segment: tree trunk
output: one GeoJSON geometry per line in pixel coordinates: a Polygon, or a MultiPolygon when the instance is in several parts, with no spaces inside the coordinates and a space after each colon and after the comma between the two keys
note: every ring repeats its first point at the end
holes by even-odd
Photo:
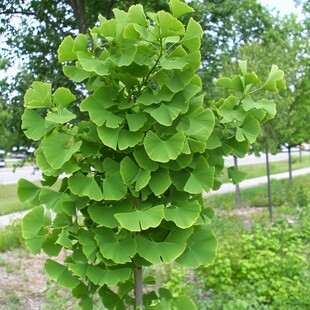
{"type": "Polygon", "coordinates": [[[289,173],[289,185],[292,189],[293,183],[292,168],[292,161],[291,148],[289,145],[288,150],[288,157],[289,173]]]}
{"type": "Polygon", "coordinates": [[[302,149],[300,145],[299,148],[299,161],[302,162],[302,149]]]}
{"type": "Polygon", "coordinates": [[[135,296],[135,302],[136,308],[142,308],[143,302],[143,298],[142,277],[142,267],[137,267],[134,272],[134,276],[135,290],[134,292],[135,296]]]}
{"type": "Polygon", "coordinates": [[[86,33],[87,31],[87,25],[85,13],[85,1],[83,0],[73,0],[70,2],[73,9],[74,15],[79,29],[79,33],[86,33]]]}
{"type": "Polygon", "coordinates": [[[265,152],[266,158],[266,166],[267,182],[268,198],[268,202],[269,218],[271,222],[273,217],[272,206],[272,200],[271,185],[270,170],[269,153],[269,147],[267,139],[266,140],[266,154],[265,152]]]}
{"type": "MultiPolygon", "coordinates": [[[[236,203],[238,208],[240,209],[241,207],[241,195],[240,188],[239,184],[236,184],[236,203]]],[[[234,165],[237,172],[238,170],[238,160],[236,156],[233,156],[234,160],[234,165]]]]}

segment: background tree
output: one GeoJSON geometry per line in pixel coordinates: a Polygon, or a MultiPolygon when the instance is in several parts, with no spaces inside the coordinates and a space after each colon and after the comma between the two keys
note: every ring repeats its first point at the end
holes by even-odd
{"type": "MultiPolygon", "coordinates": [[[[73,84],[61,72],[61,68],[57,60],[56,51],[61,41],[70,33],[84,32],[97,19],[98,13],[109,18],[113,8],[127,9],[131,5],[138,2],[134,0],[82,1],[31,0],[27,1],[15,0],[11,1],[5,0],[0,3],[0,10],[1,24],[0,28],[1,44],[0,57],[8,59],[10,68],[18,66],[18,74],[13,73],[10,83],[1,84],[0,95],[7,104],[6,109],[10,116],[5,124],[7,132],[15,138],[2,145],[9,149],[13,146],[34,144],[25,139],[21,130],[22,98],[29,84],[36,79],[52,82],[55,89],[60,85],[72,88],[73,84]]],[[[255,0],[221,0],[202,1],[194,0],[190,4],[196,10],[195,17],[205,31],[202,43],[202,68],[200,72],[203,82],[204,88],[207,92],[206,101],[213,97],[214,89],[213,85],[214,79],[220,75],[223,60],[234,57],[239,47],[243,44],[260,40],[265,31],[271,27],[272,21],[270,13],[255,0]]],[[[156,1],[144,0],[139,2],[148,10],[168,9],[168,0],[156,1]]],[[[81,85],[73,92],[80,99],[85,85],[81,85]]],[[[0,106],[1,111],[5,108],[0,106]]]]}

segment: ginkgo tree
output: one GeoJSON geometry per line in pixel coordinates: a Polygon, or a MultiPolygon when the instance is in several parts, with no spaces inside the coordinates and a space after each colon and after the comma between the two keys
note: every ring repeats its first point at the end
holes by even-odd
{"type": "MultiPolygon", "coordinates": [[[[215,259],[217,242],[210,226],[215,212],[204,204],[203,193],[220,188],[225,155],[244,156],[260,132],[260,123],[275,116],[275,102],[263,99],[253,101],[252,94],[264,90],[276,91],[280,87],[284,87],[283,72],[274,65],[263,83],[254,72],[247,72],[247,62],[240,62],[240,74],[232,78],[221,78],[215,84],[230,91],[229,96],[205,106],[201,82],[197,72],[200,66],[200,43],[203,32],[199,24],[190,18],[185,26],[178,18],[193,11],[188,5],[177,0],[170,0],[170,12],[145,13],[141,5],[131,6],[127,12],[115,9],[113,19],[108,20],[99,15],[99,23],[86,34],[65,38],[59,47],[58,56],[67,77],[77,83],[85,83],[88,92],[80,103],[68,88],[53,89],[51,84],[39,81],[33,83],[25,95],[22,126],[27,137],[40,143],[35,153],[37,166],[42,170],[42,179],[40,187],[22,178],[18,185],[18,194],[21,201],[30,203],[33,207],[23,220],[22,230],[26,245],[32,253],[37,254],[42,250],[50,257],[56,256],[65,248],[67,255],[63,263],[50,258],[45,261],[45,272],[61,286],[71,289],[83,309],[92,309],[94,294],[98,294],[107,309],[125,309],[129,307],[152,309],[195,309],[194,303],[185,295],[176,299],[164,288],[154,293],[149,287],[146,294],[142,294],[143,286],[154,284],[155,279],[142,276],[142,269],[152,265],[173,262],[192,268],[209,265],[215,259]],[[78,107],[84,114],[84,120],[78,122],[70,107],[78,107]]],[[[229,168],[229,175],[236,183],[242,178],[233,168],[229,168]]]]}

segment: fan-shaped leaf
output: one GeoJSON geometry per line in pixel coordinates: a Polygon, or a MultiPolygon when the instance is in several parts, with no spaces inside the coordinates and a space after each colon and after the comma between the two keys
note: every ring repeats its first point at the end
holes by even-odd
{"type": "Polygon", "coordinates": [[[128,234],[125,238],[120,238],[116,236],[113,230],[106,228],[102,227],[94,230],[95,234],[95,239],[99,247],[101,253],[104,258],[110,259],[117,264],[124,264],[131,261],[135,254],[137,249],[136,242],[132,235],[128,234]]]}
{"type": "Polygon", "coordinates": [[[58,169],[62,167],[72,156],[72,155],[78,151],[83,141],[79,141],[75,143],[71,136],[64,133],[57,133],[55,130],[51,135],[44,139],[41,143],[43,152],[47,161],[53,169],[58,169]]]}
{"type": "Polygon", "coordinates": [[[115,217],[115,213],[119,213],[126,212],[132,209],[132,205],[130,202],[126,201],[122,201],[117,204],[114,204],[110,206],[98,203],[100,204],[95,204],[88,207],[88,211],[91,218],[94,222],[100,225],[110,228],[115,228],[119,226],[119,222],[117,221],[115,217]]]}
{"type": "Polygon", "coordinates": [[[26,201],[32,204],[35,204],[39,202],[38,198],[41,190],[42,189],[29,181],[25,179],[21,178],[18,182],[17,194],[20,201],[22,202],[26,202],[26,201]]]}
{"type": "Polygon", "coordinates": [[[93,200],[99,201],[103,199],[103,194],[99,186],[96,181],[93,177],[88,177],[81,174],[77,174],[72,176],[71,176],[68,181],[68,185],[72,193],[76,195],[81,197],[86,196],[93,200]]]}
{"type": "Polygon", "coordinates": [[[181,39],[181,44],[185,46],[191,52],[193,52],[199,50],[201,44],[201,40],[203,33],[202,29],[199,23],[198,23],[193,19],[191,17],[186,28],[186,31],[184,36],[182,40],[181,39]]]}
{"type": "Polygon", "coordinates": [[[156,242],[145,238],[139,235],[136,237],[138,248],[138,254],[145,259],[153,264],[167,263],[167,264],[173,261],[181,255],[184,251],[186,247],[186,240],[191,234],[193,230],[189,228],[184,230],[178,229],[171,230],[165,240],[161,242],[156,242]]]}
{"type": "Polygon", "coordinates": [[[34,254],[38,254],[40,252],[43,243],[48,233],[47,227],[51,224],[51,220],[50,213],[41,206],[37,206],[30,211],[22,220],[22,233],[24,240],[25,238],[25,243],[29,250],[34,254]]]}
{"type": "Polygon", "coordinates": [[[47,116],[46,116],[45,120],[49,122],[62,124],[65,123],[66,123],[76,118],[76,115],[71,112],[65,108],[57,110],[57,113],[52,112],[48,112],[47,116]]]}
{"type": "Polygon", "coordinates": [[[22,117],[22,128],[27,138],[31,139],[35,141],[39,140],[44,134],[46,130],[46,123],[44,119],[35,111],[29,109],[25,109],[25,110],[22,117]]]}
{"type": "Polygon", "coordinates": [[[77,82],[81,82],[90,77],[91,73],[86,71],[82,68],[76,66],[72,66],[68,65],[63,67],[63,71],[66,76],[73,81],[77,82]]]}
{"type": "Polygon", "coordinates": [[[164,215],[165,220],[169,221],[173,221],[177,226],[183,229],[191,227],[196,221],[198,218],[200,214],[201,207],[198,201],[192,201],[190,202],[181,202],[174,204],[170,207],[166,207],[165,210],[165,217],[164,215]]]}
{"type": "Polygon", "coordinates": [[[41,108],[50,108],[52,104],[51,95],[51,89],[52,87],[50,83],[45,83],[35,81],[27,91],[24,97],[24,105],[25,107],[30,109],[41,108]]]}
{"type": "Polygon", "coordinates": [[[183,15],[187,13],[194,12],[194,10],[189,6],[185,3],[178,0],[170,0],[169,3],[170,10],[172,14],[175,18],[178,18],[183,15]]]}
{"type": "Polygon", "coordinates": [[[77,277],[72,274],[68,269],[67,267],[56,262],[50,259],[47,259],[44,266],[45,272],[47,273],[49,277],[55,281],[61,286],[67,288],[73,288],[77,286],[80,282],[77,277]]]}
{"type": "Polygon", "coordinates": [[[199,194],[204,192],[204,191],[208,192],[212,188],[214,179],[215,168],[213,167],[209,167],[209,166],[206,160],[201,156],[197,162],[195,169],[190,173],[190,176],[185,185],[184,190],[189,193],[194,194],[199,194]]]}
{"type": "Polygon", "coordinates": [[[172,182],[170,178],[169,172],[168,169],[163,168],[159,168],[159,169],[151,173],[151,178],[149,182],[149,186],[153,193],[157,196],[158,196],[162,194],[168,189],[172,182]]]}
{"type": "Polygon", "coordinates": [[[180,36],[184,35],[185,32],[184,25],[170,14],[166,12],[162,11],[161,11],[157,13],[157,15],[159,22],[160,33],[160,37],[163,38],[171,36],[180,36]]]}
{"type": "Polygon", "coordinates": [[[121,225],[124,228],[130,231],[138,231],[145,230],[151,227],[153,228],[159,226],[164,216],[164,205],[160,205],[156,206],[149,205],[144,208],[139,206],[139,209],[136,209],[129,212],[119,213],[115,213],[115,217],[121,225]]]}
{"type": "Polygon", "coordinates": [[[76,98],[71,92],[69,89],[63,87],[59,87],[53,94],[53,99],[56,106],[60,107],[65,108],[71,103],[76,100],[76,98]]]}
{"type": "Polygon", "coordinates": [[[99,137],[104,144],[109,147],[110,147],[116,151],[118,147],[120,150],[124,150],[128,148],[136,146],[138,143],[142,141],[144,135],[141,131],[136,132],[132,132],[128,130],[120,128],[116,128],[116,129],[109,128],[103,125],[103,126],[97,128],[98,133],[99,137]]]}
{"type": "Polygon", "coordinates": [[[123,182],[120,172],[120,164],[112,159],[106,158],[103,163],[104,169],[106,172],[106,177],[103,181],[103,196],[105,200],[119,200],[123,198],[127,193],[127,187],[123,182]]]}
{"type": "Polygon", "coordinates": [[[200,266],[204,266],[206,267],[214,261],[216,255],[217,247],[217,241],[213,233],[210,229],[205,229],[201,230],[197,230],[191,235],[187,241],[187,247],[184,253],[176,260],[179,264],[187,266],[191,268],[196,268],[200,266]]]}
{"type": "Polygon", "coordinates": [[[62,63],[63,62],[65,62],[78,59],[75,52],[73,52],[73,46],[74,42],[71,36],[69,35],[62,41],[58,49],[58,61],[62,63]]]}
{"type": "Polygon", "coordinates": [[[151,131],[148,131],[145,137],[144,142],[144,146],[146,151],[148,155],[152,160],[165,163],[171,160],[175,160],[182,152],[185,140],[185,136],[182,132],[178,132],[167,140],[162,140],[151,131]]]}

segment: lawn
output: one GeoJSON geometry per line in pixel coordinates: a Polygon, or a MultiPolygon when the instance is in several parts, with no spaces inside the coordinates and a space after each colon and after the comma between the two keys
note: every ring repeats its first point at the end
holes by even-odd
{"type": "MultiPolygon", "coordinates": [[[[218,254],[214,264],[208,267],[191,270],[175,264],[153,266],[145,269],[144,274],[157,277],[156,288],[161,287],[169,289],[174,297],[187,293],[196,302],[198,310],[236,309],[241,310],[254,309],[305,310],[310,308],[308,293],[310,289],[308,258],[310,254],[309,244],[310,230],[310,176],[306,175],[294,178],[294,189],[289,191],[287,179],[273,182],[273,195],[277,202],[274,212],[274,223],[269,222],[265,199],[266,189],[263,185],[242,191],[242,199],[246,208],[235,210],[231,207],[235,193],[224,194],[207,198],[206,204],[216,209],[216,217],[211,225],[218,240],[218,254]]],[[[37,309],[41,308],[53,310],[60,309],[78,309],[75,299],[71,297],[68,291],[59,287],[42,274],[42,269],[46,256],[42,254],[35,256],[30,255],[21,247],[20,224],[17,221],[0,233],[0,273],[4,275],[0,287],[6,293],[0,299],[6,309],[16,309],[27,308],[29,299],[35,295],[37,309]]],[[[14,186],[5,186],[6,191],[15,191],[14,186]]],[[[147,292],[152,287],[144,287],[147,292]]],[[[104,308],[97,306],[95,310],[104,308]]]]}
{"type": "MultiPolygon", "coordinates": [[[[266,175],[266,164],[264,163],[258,163],[260,164],[242,165],[238,167],[240,171],[247,173],[247,177],[245,178],[249,179],[266,175]]],[[[285,172],[289,171],[288,170],[288,162],[289,161],[285,160],[284,161],[272,162],[270,164],[270,170],[271,174],[275,174],[285,172]]],[[[302,160],[301,162],[297,156],[293,157],[292,169],[295,170],[309,167],[310,165],[310,156],[306,155],[302,156],[302,160]]],[[[226,174],[224,174],[222,180],[223,184],[224,183],[230,182],[226,174]]]]}

